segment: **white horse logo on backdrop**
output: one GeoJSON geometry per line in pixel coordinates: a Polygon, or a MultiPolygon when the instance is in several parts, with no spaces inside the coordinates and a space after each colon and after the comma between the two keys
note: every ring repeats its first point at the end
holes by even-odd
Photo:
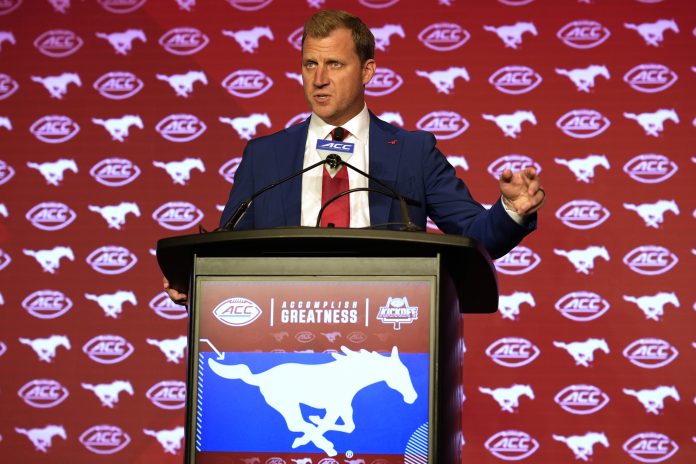
{"type": "Polygon", "coordinates": [[[10,131],[12,130],[12,126],[11,121],[8,117],[2,116],[0,116],[0,127],[3,127],[10,131]]]}
{"type": "Polygon", "coordinates": [[[267,404],[282,415],[290,431],[304,433],[293,441],[292,449],[311,442],[329,456],[337,455],[332,442],[323,436],[330,431],[350,433],[355,429],[352,404],[354,396],[361,390],[370,385],[383,381],[391,388],[401,393],[406,404],[413,404],[418,396],[413,386],[408,369],[400,360],[397,347],[393,348],[390,356],[383,356],[376,352],[361,351],[357,352],[342,346],[341,353],[332,353],[333,361],[324,364],[308,365],[293,363],[281,364],[258,374],[253,374],[245,364],[225,365],[210,358],[208,363],[213,372],[224,378],[241,380],[249,385],[258,386],[267,404]],[[309,416],[309,423],[303,419],[300,404],[327,411],[323,418],[317,415],[309,416]],[[325,388],[321,379],[336,379],[333,388],[325,388]]]}
{"type": "Polygon", "coordinates": [[[137,303],[136,295],[131,291],[124,291],[120,290],[112,294],[104,294],[98,295],[86,293],[84,295],[86,299],[97,302],[104,312],[107,317],[116,318],[122,313],[123,303],[128,302],[135,306],[137,303]]]}
{"type": "Polygon", "coordinates": [[[576,269],[577,272],[589,275],[590,271],[594,268],[594,262],[597,257],[600,257],[609,262],[610,258],[607,249],[603,246],[590,246],[585,249],[566,250],[558,249],[553,250],[556,255],[566,257],[576,269]]]}
{"type": "Polygon", "coordinates": [[[119,402],[119,394],[122,392],[126,392],[132,396],[134,395],[133,387],[129,381],[117,380],[108,384],[95,384],[81,383],[81,386],[85,389],[93,392],[101,402],[102,406],[113,408],[115,404],[119,402]]]}
{"type": "Polygon", "coordinates": [[[680,307],[680,303],[675,293],[671,292],[659,292],[656,294],[651,296],[633,297],[635,296],[624,295],[623,300],[636,304],[640,310],[642,310],[648,320],[658,321],[664,314],[664,308],[666,304],[671,304],[678,308],[680,307]]]}
{"type": "Polygon", "coordinates": [[[128,137],[130,127],[135,126],[141,129],[144,127],[143,122],[139,115],[124,115],[123,117],[107,119],[92,118],[92,122],[105,128],[112,137],[112,139],[120,142],[124,142],[126,137],[128,137]]]}
{"type": "Polygon", "coordinates": [[[5,217],[9,217],[9,212],[6,205],[4,203],[0,203],[0,216],[5,217]]]}
{"type": "Polygon", "coordinates": [[[160,340],[148,338],[146,340],[148,344],[159,347],[158,348],[163,352],[167,359],[167,362],[172,362],[178,364],[184,357],[185,350],[187,346],[187,337],[183,335],[173,339],[164,339],[160,340]]]}
{"type": "Polygon", "coordinates": [[[483,30],[495,33],[503,42],[506,48],[510,48],[517,49],[522,43],[522,35],[527,32],[535,36],[538,34],[537,30],[534,24],[530,22],[518,22],[512,25],[506,25],[497,27],[493,26],[483,26],[483,30]]]}
{"type": "Polygon", "coordinates": [[[123,32],[109,33],[111,34],[97,32],[96,37],[105,39],[112,45],[117,54],[126,55],[132,48],[132,44],[135,39],[139,39],[146,44],[147,40],[144,31],[139,29],[129,29],[123,32]]]}
{"type": "Polygon", "coordinates": [[[554,161],[558,164],[563,165],[569,168],[580,182],[589,183],[594,176],[596,167],[601,166],[608,170],[610,167],[609,161],[605,155],[601,155],[591,154],[584,158],[576,158],[568,160],[560,158],[554,158],[554,161]]]}
{"type": "Polygon", "coordinates": [[[385,25],[385,26],[377,28],[371,28],[371,32],[372,32],[375,38],[375,49],[382,51],[386,51],[386,49],[390,44],[390,39],[392,35],[397,35],[398,37],[405,38],[405,33],[403,27],[400,25],[390,24],[385,25]]]}
{"type": "Polygon", "coordinates": [[[191,12],[194,6],[195,8],[196,4],[196,0],[176,0],[178,5],[180,9],[188,12],[191,12]]]}
{"type": "Polygon", "coordinates": [[[62,14],[65,14],[70,7],[71,0],[49,0],[55,11],[62,14]]]}
{"type": "Polygon", "coordinates": [[[156,438],[163,448],[166,453],[175,454],[181,449],[181,443],[184,437],[184,427],[178,426],[173,429],[167,430],[161,430],[157,431],[148,429],[143,429],[144,434],[156,438]]]}
{"type": "Polygon", "coordinates": [[[153,161],[153,166],[164,169],[170,176],[175,184],[184,185],[190,180],[192,170],[196,169],[202,173],[205,173],[205,167],[202,160],[199,158],[185,158],[184,160],[180,161],[165,162],[153,161]]]}
{"type": "Polygon", "coordinates": [[[297,82],[301,85],[303,85],[303,79],[301,74],[293,72],[286,72],[285,75],[288,78],[293,80],[297,82]]]}
{"type": "Polygon", "coordinates": [[[56,76],[48,76],[44,77],[36,76],[31,76],[31,80],[43,85],[53,98],[62,99],[67,92],[69,84],[74,84],[79,87],[83,86],[81,80],[78,74],[66,72],[56,76]]]}
{"type": "Polygon", "coordinates": [[[15,428],[15,431],[20,434],[25,435],[32,443],[35,447],[36,451],[46,453],[52,445],[52,440],[56,435],[66,440],[67,438],[67,433],[62,425],[48,425],[43,428],[23,429],[25,428],[15,428]]]}
{"type": "Polygon", "coordinates": [[[30,346],[36,353],[41,361],[50,363],[56,355],[57,347],[62,346],[68,350],[71,350],[71,344],[67,336],[63,335],[52,335],[47,338],[39,338],[33,339],[23,338],[19,338],[20,343],[30,346]]]}
{"type": "Polygon", "coordinates": [[[71,247],[61,246],[57,246],[51,249],[37,250],[23,249],[23,253],[28,256],[35,258],[38,263],[40,264],[44,271],[53,274],[60,266],[60,261],[62,258],[66,258],[73,262],[75,258],[71,247]]]}
{"type": "Polygon", "coordinates": [[[590,338],[583,342],[575,342],[567,343],[555,341],[554,340],[553,345],[559,348],[565,349],[573,358],[575,360],[576,364],[585,367],[590,367],[590,363],[594,362],[594,351],[599,349],[608,355],[610,351],[607,342],[603,339],[590,338]]]}
{"type": "Polygon", "coordinates": [[[204,85],[208,84],[207,77],[203,71],[188,71],[188,73],[167,75],[163,74],[156,74],[157,79],[167,82],[174,90],[177,96],[179,96],[187,98],[193,91],[193,84],[200,81],[204,85]]]}
{"type": "Polygon", "coordinates": [[[674,109],[660,109],[655,112],[649,113],[649,112],[637,114],[635,113],[624,112],[623,114],[626,118],[634,120],[643,128],[648,136],[658,137],[664,129],[664,124],[666,120],[670,120],[677,124],[680,122],[678,115],[674,109]]]}
{"type": "Polygon", "coordinates": [[[250,53],[254,53],[259,46],[259,42],[262,37],[265,37],[272,41],[274,38],[272,31],[269,27],[255,27],[249,30],[241,30],[236,32],[229,30],[222,30],[223,35],[233,38],[240,46],[243,52],[250,53]]]}
{"type": "Polygon", "coordinates": [[[604,433],[593,432],[589,432],[579,437],[578,435],[566,437],[559,435],[553,434],[553,439],[565,443],[571,450],[575,454],[575,458],[585,461],[589,461],[593,454],[593,448],[595,444],[599,443],[608,448],[609,447],[609,443],[608,439],[604,433]]]}
{"type": "Polygon", "coordinates": [[[378,117],[388,123],[401,126],[403,127],[404,123],[403,116],[398,112],[391,112],[387,111],[379,115],[378,117]]]}
{"type": "Polygon", "coordinates": [[[535,301],[533,295],[528,292],[514,292],[509,295],[500,295],[499,298],[498,308],[501,312],[501,316],[505,319],[515,320],[520,313],[520,306],[525,303],[529,304],[531,307],[535,307],[535,301]]]}
{"type": "Polygon", "coordinates": [[[7,41],[8,42],[12,44],[16,44],[16,40],[14,35],[12,32],[8,31],[0,31],[0,51],[2,48],[2,43],[7,41]]]}
{"type": "Polygon", "coordinates": [[[415,71],[418,76],[426,78],[434,85],[439,93],[449,94],[454,88],[456,78],[461,78],[468,82],[470,78],[468,71],[463,67],[450,67],[445,70],[438,70],[430,72],[418,70],[415,71]]]}
{"type": "Polygon", "coordinates": [[[137,204],[132,202],[122,202],[117,205],[107,205],[102,207],[94,205],[88,205],[89,211],[95,212],[100,214],[110,227],[108,228],[114,228],[120,230],[121,226],[125,225],[126,219],[126,215],[130,213],[140,218],[141,213],[137,204]]]}
{"type": "Polygon", "coordinates": [[[511,114],[502,114],[498,115],[486,114],[482,114],[483,119],[495,122],[497,126],[501,129],[506,137],[518,138],[516,137],[522,131],[522,123],[526,121],[536,126],[537,122],[535,115],[530,111],[516,111],[511,114]]]}
{"type": "Polygon", "coordinates": [[[220,122],[231,125],[243,140],[251,140],[256,134],[258,125],[262,124],[270,129],[271,125],[271,122],[267,114],[255,113],[247,117],[239,117],[233,118],[223,117],[219,117],[220,122]]]}
{"type": "Polygon", "coordinates": [[[640,24],[628,23],[624,23],[624,26],[628,29],[637,31],[643,38],[649,46],[659,47],[664,38],[664,31],[669,30],[679,34],[679,29],[675,21],[673,20],[660,19],[653,23],[644,23],[640,24]]]}
{"type": "Polygon", "coordinates": [[[27,167],[38,170],[40,174],[44,177],[49,185],[58,186],[60,182],[64,179],[64,174],[67,169],[75,173],[79,172],[75,160],[73,159],[60,159],[54,162],[34,163],[36,162],[27,162],[27,167]]]}
{"type": "Polygon", "coordinates": [[[623,391],[627,395],[636,397],[639,402],[645,407],[646,413],[659,415],[664,408],[664,399],[671,396],[676,401],[680,401],[680,395],[674,386],[659,386],[654,389],[647,389],[637,390],[624,388],[623,391]]]}
{"type": "Polygon", "coordinates": [[[534,400],[535,396],[532,388],[528,385],[515,384],[508,388],[497,388],[493,389],[485,387],[479,387],[479,391],[482,393],[491,395],[496,402],[500,405],[502,411],[513,413],[515,412],[515,408],[519,407],[519,398],[524,395],[534,400]]]}
{"type": "Polygon", "coordinates": [[[678,206],[674,200],[659,200],[654,203],[646,203],[638,205],[628,203],[624,203],[623,206],[627,209],[636,212],[645,222],[647,227],[659,228],[664,221],[664,213],[669,210],[678,216],[680,213],[678,206]]]}
{"type": "Polygon", "coordinates": [[[595,85],[595,78],[598,76],[602,76],[608,80],[610,77],[610,73],[606,66],[602,65],[591,65],[586,68],[578,68],[569,70],[558,68],[555,69],[556,73],[567,77],[576,85],[579,91],[589,93],[595,85]]]}

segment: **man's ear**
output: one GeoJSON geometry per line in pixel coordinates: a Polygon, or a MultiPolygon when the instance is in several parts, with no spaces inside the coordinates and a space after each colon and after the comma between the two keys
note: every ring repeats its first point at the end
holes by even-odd
{"type": "Polygon", "coordinates": [[[363,66],[363,78],[362,80],[364,85],[368,84],[374,75],[376,71],[376,62],[372,59],[368,59],[363,66]]]}

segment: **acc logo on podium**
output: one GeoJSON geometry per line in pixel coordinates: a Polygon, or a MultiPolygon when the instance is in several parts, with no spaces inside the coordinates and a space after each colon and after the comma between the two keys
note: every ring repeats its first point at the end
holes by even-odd
{"type": "Polygon", "coordinates": [[[213,315],[221,322],[229,326],[238,327],[250,324],[260,317],[262,310],[257,304],[252,301],[245,298],[235,297],[223,301],[216,306],[213,310],[213,315]]]}

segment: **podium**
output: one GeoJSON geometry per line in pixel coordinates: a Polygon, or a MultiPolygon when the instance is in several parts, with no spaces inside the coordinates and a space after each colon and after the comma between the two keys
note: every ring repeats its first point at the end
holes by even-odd
{"type": "Polygon", "coordinates": [[[428,463],[452,464],[460,462],[462,441],[460,414],[462,400],[462,313],[485,313],[497,311],[498,292],[495,270],[484,248],[470,238],[412,232],[351,229],[294,228],[211,233],[164,238],[157,243],[157,260],[173,288],[188,289],[190,310],[185,457],[187,463],[257,462],[261,464],[428,463]]]}

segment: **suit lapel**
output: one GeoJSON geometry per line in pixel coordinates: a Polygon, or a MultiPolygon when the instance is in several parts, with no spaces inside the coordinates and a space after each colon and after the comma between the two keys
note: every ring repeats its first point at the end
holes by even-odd
{"type": "MultiPolygon", "coordinates": [[[[302,169],[309,122],[309,118],[303,122],[287,129],[283,133],[285,137],[281,145],[276,146],[276,171],[279,179],[284,176],[297,172],[302,169]]],[[[295,226],[300,225],[301,215],[301,196],[302,176],[298,176],[279,187],[280,192],[278,205],[281,210],[277,212],[279,217],[283,216],[285,220],[285,226],[295,226]]]]}
{"type": "MultiPolygon", "coordinates": [[[[395,187],[403,145],[403,141],[396,128],[380,120],[370,112],[369,157],[369,174],[390,186],[395,187]]],[[[389,221],[392,199],[386,196],[371,191],[369,195],[370,211],[370,220],[372,225],[382,224],[389,221]]],[[[380,185],[370,180],[369,187],[384,190],[380,185]]]]}

